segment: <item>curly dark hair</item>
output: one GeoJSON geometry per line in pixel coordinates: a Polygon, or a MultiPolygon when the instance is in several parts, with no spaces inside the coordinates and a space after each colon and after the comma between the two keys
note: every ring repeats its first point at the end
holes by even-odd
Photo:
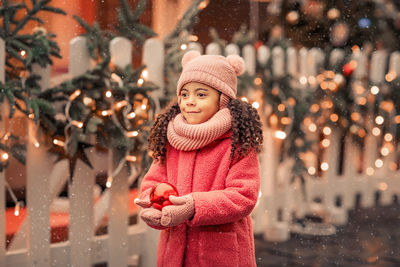
{"type": "MultiPolygon", "coordinates": [[[[239,158],[246,155],[253,149],[258,153],[261,151],[263,140],[262,128],[260,118],[256,109],[252,107],[249,103],[236,99],[231,99],[228,105],[228,107],[232,116],[232,135],[231,158],[232,160],[236,152],[239,158]]],[[[167,150],[166,148],[167,142],[167,128],[169,123],[176,115],[180,113],[180,109],[178,103],[176,103],[168,108],[162,113],[158,115],[155,122],[150,130],[150,134],[148,139],[149,143],[149,148],[153,153],[152,157],[156,160],[161,160],[161,164],[164,162],[167,150]]]]}

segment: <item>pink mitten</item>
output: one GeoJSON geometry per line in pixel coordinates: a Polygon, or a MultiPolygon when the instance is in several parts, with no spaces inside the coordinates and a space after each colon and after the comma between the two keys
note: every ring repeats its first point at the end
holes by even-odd
{"type": "Polygon", "coordinates": [[[161,211],[154,208],[145,208],[140,212],[140,216],[144,222],[146,222],[149,226],[158,227],[162,227],[162,226],[160,222],[162,215],[161,211]]]}
{"type": "Polygon", "coordinates": [[[149,197],[151,190],[151,188],[150,188],[141,193],[140,195],[142,198],[143,199],[137,198],[134,201],[134,203],[137,205],[143,208],[147,208],[151,207],[150,197],[149,197]]]}
{"type": "Polygon", "coordinates": [[[189,219],[192,218],[195,212],[194,200],[190,194],[179,197],[173,196],[169,197],[170,202],[174,205],[165,206],[162,210],[161,225],[167,227],[171,227],[176,226],[189,219]]]}

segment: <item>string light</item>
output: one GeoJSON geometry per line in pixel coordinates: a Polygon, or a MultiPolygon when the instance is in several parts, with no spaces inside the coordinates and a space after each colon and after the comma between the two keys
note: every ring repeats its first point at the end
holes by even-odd
{"type": "Polygon", "coordinates": [[[83,103],[87,106],[89,106],[93,104],[94,102],[95,101],[91,98],[86,96],[83,98],[83,103]]]}
{"type": "Polygon", "coordinates": [[[108,116],[112,115],[113,111],[111,110],[103,110],[102,112],[101,110],[101,115],[104,116],[108,116]]]}
{"type": "Polygon", "coordinates": [[[115,105],[115,107],[117,110],[120,109],[125,106],[129,104],[128,103],[126,100],[124,100],[117,102],[115,105]]]}
{"type": "Polygon", "coordinates": [[[69,97],[70,101],[72,101],[76,99],[81,93],[81,90],[77,89],[77,90],[73,92],[75,93],[72,93],[69,97]]]}
{"type": "Polygon", "coordinates": [[[148,79],[148,77],[149,73],[147,69],[143,69],[142,74],[141,72],[141,77],[143,77],[143,79],[148,79]]]}
{"type": "Polygon", "coordinates": [[[316,132],[317,128],[316,124],[312,123],[311,123],[308,128],[311,132],[316,132]]]}
{"type": "Polygon", "coordinates": [[[387,142],[391,142],[393,139],[393,138],[392,134],[388,133],[387,132],[384,136],[384,140],[387,142]]]}
{"type": "Polygon", "coordinates": [[[31,113],[27,116],[29,117],[27,118],[34,119],[34,117],[35,117],[33,113],[31,113]]]}
{"type": "Polygon", "coordinates": [[[288,125],[292,123],[292,119],[288,117],[282,117],[281,119],[281,123],[284,125],[288,125]]]}
{"type": "Polygon", "coordinates": [[[136,156],[128,155],[126,156],[126,160],[132,162],[136,162],[137,161],[137,157],[136,156]]]}
{"type": "Polygon", "coordinates": [[[127,116],[129,119],[132,119],[136,117],[136,113],[134,112],[129,113],[127,116]]]}
{"type": "Polygon", "coordinates": [[[336,114],[334,113],[330,115],[330,120],[333,122],[337,122],[339,118],[340,117],[336,114]]]}
{"type": "Polygon", "coordinates": [[[15,216],[19,216],[20,214],[20,204],[21,203],[17,202],[14,208],[14,214],[15,216]]]}
{"type": "Polygon", "coordinates": [[[201,10],[207,7],[209,3],[209,0],[205,0],[201,2],[200,2],[198,6],[198,9],[201,10]]]}
{"type": "Polygon", "coordinates": [[[281,139],[282,140],[286,138],[287,137],[286,133],[280,130],[276,130],[278,131],[275,131],[275,136],[277,139],[281,139]]]}
{"type": "Polygon", "coordinates": [[[277,107],[277,109],[281,112],[283,112],[286,108],[287,107],[283,104],[279,104],[277,107]]]}
{"type": "Polygon", "coordinates": [[[7,161],[9,158],[9,154],[6,152],[4,152],[1,157],[1,158],[3,161],[7,161]]]}
{"type": "Polygon", "coordinates": [[[330,135],[332,131],[331,128],[326,126],[326,127],[323,128],[323,133],[326,135],[330,135]]]}
{"type": "Polygon", "coordinates": [[[381,168],[383,165],[383,161],[381,159],[377,159],[375,162],[375,166],[378,168],[381,168]]]}
{"type": "Polygon", "coordinates": [[[379,136],[381,134],[381,130],[379,128],[375,127],[372,129],[372,134],[375,136],[379,136]]]}
{"type": "Polygon", "coordinates": [[[53,139],[53,144],[58,145],[56,146],[64,147],[65,143],[61,140],[57,139],[53,139]]]}
{"type": "Polygon", "coordinates": [[[144,82],[143,78],[139,78],[137,82],[138,87],[139,86],[142,86],[144,82]]]}
{"type": "Polygon", "coordinates": [[[328,139],[323,139],[321,143],[324,148],[326,148],[330,146],[330,140],[328,139]]]}
{"type": "Polygon", "coordinates": [[[188,48],[187,44],[182,44],[180,47],[181,50],[186,50],[188,48]]]}
{"type": "Polygon", "coordinates": [[[395,72],[394,71],[390,71],[389,73],[385,75],[386,82],[387,81],[389,82],[393,81],[396,77],[397,76],[395,72]]]}
{"type": "Polygon", "coordinates": [[[400,124],[400,115],[396,115],[398,116],[395,116],[394,121],[395,123],[400,124]]]}
{"type": "Polygon", "coordinates": [[[262,79],[258,77],[254,79],[254,84],[258,86],[262,84],[262,79]]]}
{"type": "Polygon", "coordinates": [[[303,85],[306,85],[307,83],[307,77],[306,76],[302,76],[299,78],[299,82],[303,85]]]}
{"type": "Polygon", "coordinates": [[[146,110],[147,109],[147,105],[146,104],[142,104],[141,107],[142,110],[146,110]]]}
{"type": "Polygon", "coordinates": [[[35,141],[34,142],[34,146],[37,148],[41,147],[40,146],[39,142],[35,141]]]}
{"type": "Polygon", "coordinates": [[[83,122],[75,121],[77,120],[73,120],[72,119],[71,124],[78,128],[82,128],[84,126],[83,122]]]}
{"type": "Polygon", "coordinates": [[[375,172],[373,168],[371,167],[367,167],[366,169],[366,173],[368,176],[372,176],[374,173],[375,172]]]}
{"type": "Polygon", "coordinates": [[[256,109],[258,109],[260,106],[260,104],[256,101],[252,103],[252,106],[256,109]]]}
{"type": "Polygon", "coordinates": [[[132,131],[130,132],[126,132],[126,136],[129,137],[134,137],[138,136],[138,131],[132,131]]]}
{"type": "Polygon", "coordinates": [[[108,89],[105,93],[105,95],[107,98],[111,98],[112,96],[112,92],[109,90],[108,89]]]}
{"type": "Polygon", "coordinates": [[[309,167],[307,170],[310,175],[315,175],[316,173],[316,168],[314,167],[309,167]]]}
{"type": "Polygon", "coordinates": [[[378,94],[380,90],[379,87],[375,86],[372,86],[370,90],[373,95],[377,95],[378,94]]]}
{"type": "Polygon", "coordinates": [[[390,152],[388,148],[386,147],[382,147],[380,151],[381,155],[383,156],[387,156],[389,153],[390,152]]]}
{"type": "Polygon", "coordinates": [[[380,125],[384,123],[384,118],[381,116],[377,116],[375,119],[376,124],[380,125]]]}
{"type": "Polygon", "coordinates": [[[241,100],[244,102],[248,103],[248,99],[246,97],[242,97],[241,100]]]}
{"type": "Polygon", "coordinates": [[[322,164],[321,162],[321,170],[326,171],[329,169],[329,164],[327,162],[323,162],[322,164]]]}
{"type": "Polygon", "coordinates": [[[110,175],[107,179],[106,183],[106,187],[109,188],[111,187],[113,179],[110,175]]]}
{"type": "Polygon", "coordinates": [[[378,186],[379,190],[383,191],[387,190],[388,186],[387,183],[381,182],[378,186]]]}

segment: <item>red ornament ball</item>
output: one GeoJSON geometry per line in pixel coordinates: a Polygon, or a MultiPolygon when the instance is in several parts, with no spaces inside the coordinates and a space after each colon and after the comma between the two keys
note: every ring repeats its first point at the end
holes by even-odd
{"type": "Polygon", "coordinates": [[[356,64],[353,63],[355,62],[348,62],[350,63],[346,63],[343,67],[343,74],[347,77],[351,76],[351,75],[355,69],[356,65],[356,64]]]}
{"type": "Polygon", "coordinates": [[[169,201],[169,196],[173,195],[174,196],[178,196],[178,192],[176,188],[172,184],[168,183],[160,183],[152,188],[150,195],[150,201],[153,207],[161,211],[163,207],[173,204],[169,201]]]}

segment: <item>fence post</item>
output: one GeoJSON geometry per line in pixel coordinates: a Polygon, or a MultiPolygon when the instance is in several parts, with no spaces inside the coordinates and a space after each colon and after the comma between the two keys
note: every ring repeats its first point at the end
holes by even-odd
{"type": "Polygon", "coordinates": [[[143,53],[142,62],[146,67],[148,71],[148,80],[159,86],[158,90],[151,93],[158,98],[163,96],[164,88],[165,84],[164,83],[164,46],[163,42],[159,39],[155,38],[150,38],[145,41],[143,48],[143,53]]]}
{"type": "MultiPolygon", "coordinates": [[[[6,241],[5,222],[6,217],[5,214],[6,199],[5,198],[5,170],[0,171],[0,266],[3,267],[5,266],[6,241]]],[[[4,40],[0,39],[0,82],[5,83],[5,44],[4,40]]],[[[6,132],[5,118],[7,113],[4,112],[6,103],[2,103],[4,104],[0,104],[1,115],[0,126],[0,136],[3,136],[6,132]]]]}
{"type": "Polygon", "coordinates": [[[211,43],[207,45],[206,48],[205,54],[210,55],[220,55],[222,54],[221,47],[216,43],[211,43]]]}
{"type": "MultiPolygon", "coordinates": [[[[109,266],[128,266],[128,234],[129,204],[133,205],[133,203],[129,203],[128,198],[129,190],[128,175],[125,158],[120,159],[125,162],[123,167],[117,175],[113,176],[114,169],[116,169],[119,164],[116,154],[117,150],[109,150],[109,166],[108,175],[112,177],[112,184],[110,190],[110,197],[108,229],[109,239],[108,247],[109,255],[109,266]]],[[[127,38],[117,37],[110,42],[110,47],[112,63],[120,68],[124,68],[131,63],[131,57],[125,56],[131,54],[132,48],[132,44],[127,38]]]]}
{"type": "MultiPolygon", "coordinates": [[[[78,267],[87,267],[92,266],[92,239],[94,234],[93,227],[93,199],[94,177],[94,171],[88,166],[81,161],[77,160],[75,171],[73,176],[72,183],[69,188],[70,207],[69,212],[70,217],[69,228],[70,256],[69,257],[71,266],[78,267]]],[[[90,59],[86,45],[86,38],[82,37],[77,37],[70,41],[70,52],[69,73],[74,77],[84,73],[90,68],[90,59]]],[[[90,155],[95,153],[93,148],[85,150],[90,155]]]]}
{"type": "Polygon", "coordinates": [[[242,51],[245,64],[245,72],[246,70],[249,75],[254,75],[256,70],[256,53],[255,49],[253,45],[248,44],[243,47],[243,51],[242,51]]]}

